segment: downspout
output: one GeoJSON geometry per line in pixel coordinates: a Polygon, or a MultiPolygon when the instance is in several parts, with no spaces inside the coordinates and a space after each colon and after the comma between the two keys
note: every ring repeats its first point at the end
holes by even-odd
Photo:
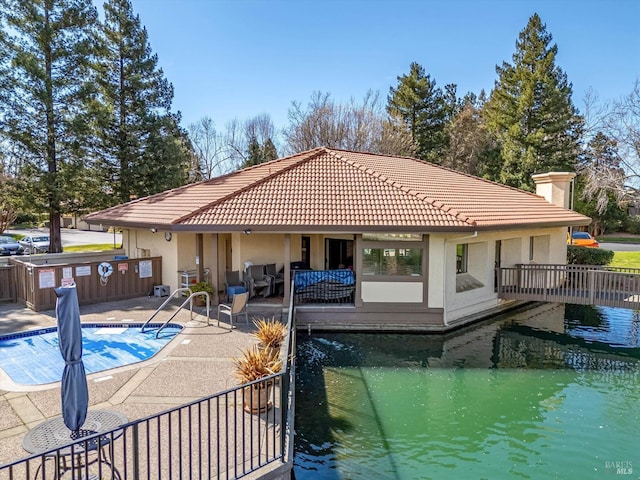
{"type": "MultiPolygon", "coordinates": [[[[575,178],[576,177],[572,178],[570,186],[571,192],[569,209],[573,211],[574,210],[574,206],[575,184],[575,178]]],[[[573,237],[572,235],[573,231],[573,227],[571,224],[569,227],[569,237],[570,245],[573,245],[573,237]]]]}
{"type": "Polygon", "coordinates": [[[443,303],[444,307],[444,325],[448,327],[447,314],[447,306],[446,297],[447,293],[446,288],[448,276],[447,260],[448,256],[447,245],[451,242],[461,240],[472,239],[478,237],[478,232],[477,230],[472,233],[474,234],[464,236],[447,239],[446,238],[444,247],[445,267],[445,276],[444,274],[445,287],[444,292],[445,298],[443,303]]]}

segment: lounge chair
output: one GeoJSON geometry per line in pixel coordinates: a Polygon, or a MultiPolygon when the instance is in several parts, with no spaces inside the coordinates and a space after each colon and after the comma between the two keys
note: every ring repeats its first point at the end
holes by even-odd
{"type": "Polygon", "coordinates": [[[231,304],[219,304],[217,313],[218,323],[218,327],[220,324],[220,319],[221,315],[229,316],[230,328],[233,329],[233,319],[244,314],[247,325],[249,323],[248,318],[247,305],[249,293],[245,292],[234,295],[233,300],[231,304]]]}
{"type": "Polygon", "coordinates": [[[226,297],[228,302],[230,302],[232,297],[237,293],[243,293],[238,287],[246,288],[245,284],[242,280],[240,271],[225,271],[224,276],[225,279],[224,284],[226,297]]]}
{"type": "Polygon", "coordinates": [[[265,274],[264,269],[264,265],[250,265],[246,271],[245,280],[245,285],[249,294],[249,298],[252,298],[260,293],[265,298],[269,296],[271,292],[271,277],[265,274]]]}
{"type": "Polygon", "coordinates": [[[276,264],[266,264],[265,267],[265,274],[271,278],[271,288],[270,295],[281,294],[284,292],[284,273],[278,273],[276,269],[276,264]]]}

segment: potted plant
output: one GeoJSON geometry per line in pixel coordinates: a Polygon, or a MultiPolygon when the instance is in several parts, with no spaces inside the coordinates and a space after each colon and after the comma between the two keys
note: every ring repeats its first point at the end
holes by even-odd
{"type": "MultiPolygon", "coordinates": [[[[200,292],[204,292],[208,293],[210,297],[214,294],[213,289],[210,283],[205,281],[201,281],[188,286],[192,293],[200,292]]],[[[206,301],[204,295],[199,295],[194,297],[194,303],[198,306],[204,306],[206,301]]]]}
{"type": "Polygon", "coordinates": [[[286,326],[273,317],[269,319],[261,318],[253,321],[256,328],[254,335],[260,342],[259,348],[266,351],[271,355],[279,356],[281,346],[286,336],[287,331],[286,326]]]}
{"type": "MultiPolygon", "coordinates": [[[[250,383],[277,373],[282,370],[282,362],[276,355],[270,355],[267,351],[258,349],[256,345],[247,349],[242,352],[242,357],[233,359],[236,370],[236,376],[243,384],[250,383]]],[[[243,390],[243,405],[246,412],[253,413],[261,413],[265,412],[272,407],[270,396],[273,385],[273,381],[264,380],[247,386],[243,390]]]]}

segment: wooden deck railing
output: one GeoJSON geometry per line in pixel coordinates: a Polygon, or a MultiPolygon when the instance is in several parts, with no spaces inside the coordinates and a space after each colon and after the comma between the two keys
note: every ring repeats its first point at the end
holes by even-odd
{"type": "Polygon", "coordinates": [[[499,298],[509,299],[609,306],[634,309],[640,308],[640,269],[579,265],[555,265],[551,264],[523,265],[512,267],[497,268],[497,292],[499,298]]]}

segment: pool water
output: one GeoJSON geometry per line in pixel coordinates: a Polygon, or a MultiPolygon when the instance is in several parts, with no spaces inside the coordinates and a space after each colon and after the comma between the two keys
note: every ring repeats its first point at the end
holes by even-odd
{"type": "Polygon", "coordinates": [[[299,335],[296,404],[295,479],[374,479],[525,478],[534,479],[601,478],[605,475],[640,474],[640,321],[633,311],[608,308],[544,305],[446,335],[326,334],[299,335]]]}
{"type": "MultiPolygon", "coordinates": [[[[141,324],[82,324],[83,346],[83,362],[87,374],[94,373],[143,361],[152,357],[180,332],[182,326],[175,324],[168,324],[160,333],[159,338],[154,338],[160,325],[150,325],[151,330],[140,333],[141,324]]],[[[15,383],[25,385],[38,385],[61,381],[64,363],[60,352],[57,329],[56,327],[0,336],[0,367],[15,383]]]]}

